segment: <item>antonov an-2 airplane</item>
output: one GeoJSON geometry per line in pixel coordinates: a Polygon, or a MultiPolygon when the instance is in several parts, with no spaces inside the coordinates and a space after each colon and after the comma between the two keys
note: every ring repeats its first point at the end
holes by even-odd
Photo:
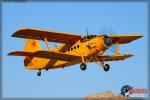
{"type": "Polygon", "coordinates": [[[109,64],[104,64],[105,61],[112,61],[123,60],[125,59],[133,56],[133,54],[122,54],[118,53],[118,45],[121,44],[126,44],[139,38],[143,37],[143,35],[139,34],[116,35],[90,35],[88,34],[84,36],[82,36],[79,34],[73,34],[64,32],[60,32],[48,30],[44,30],[29,28],[24,28],[19,30],[12,34],[12,37],[24,38],[28,38],[26,40],[24,51],[15,51],[8,54],[8,55],[13,56],[23,56],[24,58],[24,62],[25,68],[35,70],[39,70],[37,73],[38,76],[41,76],[41,70],[45,69],[47,70],[49,69],[62,68],[74,65],[75,64],[80,64],[80,67],[82,71],[86,70],[86,64],[90,62],[96,62],[100,64],[103,67],[104,71],[108,71],[110,68],[109,64]],[[111,55],[103,55],[106,50],[112,45],[115,44],[116,50],[115,54],[111,55]],[[48,42],[52,42],[63,43],[55,48],[51,48],[48,44],[48,42]],[[40,45],[38,41],[39,40],[40,40],[44,41],[47,47],[47,50],[44,50],[40,45]]]}

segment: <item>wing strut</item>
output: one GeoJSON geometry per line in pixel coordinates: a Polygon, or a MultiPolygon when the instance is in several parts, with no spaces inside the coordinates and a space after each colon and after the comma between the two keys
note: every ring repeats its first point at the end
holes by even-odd
{"type": "Polygon", "coordinates": [[[45,36],[44,40],[49,51],[50,49],[50,48],[48,44],[48,42],[45,36]]]}
{"type": "Polygon", "coordinates": [[[116,57],[119,53],[118,52],[118,41],[116,41],[116,57]]]}

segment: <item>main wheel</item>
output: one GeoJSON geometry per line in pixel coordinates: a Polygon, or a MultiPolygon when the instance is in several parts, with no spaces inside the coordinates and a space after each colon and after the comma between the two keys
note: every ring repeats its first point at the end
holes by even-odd
{"type": "Polygon", "coordinates": [[[109,64],[105,64],[104,69],[104,71],[109,71],[110,67],[109,64]]]}
{"type": "Polygon", "coordinates": [[[84,71],[86,70],[86,65],[87,64],[83,63],[80,65],[80,69],[84,71]]]}
{"type": "Polygon", "coordinates": [[[37,76],[41,76],[41,71],[39,71],[38,73],[37,71],[37,76]]]}

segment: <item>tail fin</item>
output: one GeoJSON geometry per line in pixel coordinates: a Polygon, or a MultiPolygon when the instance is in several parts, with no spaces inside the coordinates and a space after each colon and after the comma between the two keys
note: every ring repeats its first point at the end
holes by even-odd
{"type": "MultiPolygon", "coordinates": [[[[27,69],[42,69],[43,67],[41,63],[39,62],[43,61],[39,58],[31,56],[24,56],[24,64],[27,69]]],[[[43,49],[40,45],[38,41],[39,40],[31,39],[26,39],[25,47],[24,48],[24,52],[28,52],[32,53],[33,51],[33,53],[37,51],[43,50],[43,49]]]]}
{"type": "Polygon", "coordinates": [[[26,59],[26,57],[31,55],[35,52],[38,51],[43,50],[38,41],[39,40],[27,39],[25,44],[24,51],[16,51],[8,53],[8,55],[13,56],[24,56],[26,59]]]}
{"type": "Polygon", "coordinates": [[[39,40],[27,39],[25,44],[24,51],[15,51],[8,54],[8,55],[13,56],[24,56],[24,64],[27,69],[42,69],[46,66],[42,64],[44,63],[44,64],[46,63],[49,61],[47,60],[46,59],[47,62],[44,61],[46,60],[45,59],[39,58],[33,56],[31,55],[37,51],[43,50],[38,41],[39,40]]]}
{"type": "Polygon", "coordinates": [[[26,41],[24,49],[25,52],[35,52],[41,50],[43,50],[38,41],[39,40],[30,39],[26,39],[26,41]]]}

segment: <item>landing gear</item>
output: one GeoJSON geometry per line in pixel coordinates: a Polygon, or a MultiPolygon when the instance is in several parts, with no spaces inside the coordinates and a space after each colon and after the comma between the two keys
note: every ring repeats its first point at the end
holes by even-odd
{"type": "Polygon", "coordinates": [[[40,69],[38,73],[37,71],[37,76],[41,76],[41,71],[40,69]]]}
{"type": "Polygon", "coordinates": [[[110,67],[109,64],[105,64],[103,67],[104,71],[109,71],[110,67]]]}
{"type": "Polygon", "coordinates": [[[80,69],[84,71],[87,69],[85,68],[87,68],[85,63],[83,63],[80,65],[80,69]]]}
{"type": "Polygon", "coordinates": [[[103,67],[103,69],[105,72],[109,71],[110,67],[109,64],[104,64],[104,62],[102,60],[98,63],[103,67]]]}

